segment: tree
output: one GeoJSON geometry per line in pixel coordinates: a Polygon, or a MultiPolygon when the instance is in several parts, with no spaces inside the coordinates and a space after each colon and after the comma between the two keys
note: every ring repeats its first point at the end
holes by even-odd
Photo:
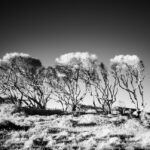
{"type": "Polygon", "coordinates": [[[21,102],[23,97],[21,93],[17,90],[16,86],[18,82],[18,78],[19,78],[16,73],[15,71],[14,73],[14,68],[10,65],[11,63],[7,60],[6,62],[5,55],[1,61],[0,66],[0,79],[1,77],[0,84],[1,96],[4,97],[8,98],[13,103],[16,105],[19,105],[18,101],[19,102],[21,102]]]}
{"type": "Polygon", "coordinates": [[[46,68],[42,67],[38,69],[37,70],[35,74],[34,72],[34,74],[27,77],[26,78],[23,83],[23,87],[21,87],[21,93],[22,91],[24,95],[27,99],[27,101],[25,101],[26,105],[29,107],[33,107],[42,109],[46,109],[46,106],[49,101],[50,99],[51,101],[52,89],[47,83],[46,76],[46,68]]]}
{"type": "Polygon", "coordinates": [[[45,109],[47,103],[51,93],[51,89],[48,89],[45,85],[44,67],[42,67],[40,60],[33,58],[27,54],[19,53],[9,53],[4,56],[2,60],[1,67],[1,77],[5,75],[5,79],[4,77],[2,81],[3,83],[3,94],[8,96],[14,104],[18,105],[19,106],[23,104],[29,107],[35,107],[43,109],[45,109]]]}
{"type": "Polygon", "coordinates": [[[115,79],[117,79],[118,83],[120,87],[121,88],[127,92],[128,92],[131,102],[135,105],[137,110],[139,110],[140,106],[144,107],[144,103],[143,86],[143,81],[145,76],[144,75],[144,65],[142,60],[140,60],[138,56],[134,55],[118,55],[120,56],[115,56],[114,58],[110,60],[111,64],[112,73],[115,79]],[[139,98],[141,98],[141,102],[140,100],[139,98]]]}
{"type": "Polygon", "coordinates": [[[76,111],[80,104],[82,102],[86,95],[88,91],[88,87],[89,88],[87,80],[84,79],[85,74],[85,70],[88,70],[95,61],[96,60],[96,56],[94,55],[90,55],[90,54],[86,52],[84,53],[77,52],[75,53],[71,53],[65,54],[56,59],[56,63],[57,81],[57,88],[56,92],[58,96],[59,100],[61,104],[66,106],[66,110],[70,105],[71,107],[73,112],[76,111]]]}
{"type": "MultiPolygon", "coordinates": [[[[96,98],[100,106],[100,108],[103,112],[107,113],[111,113],[113,103],[116,101],[116,97],[118,92],[118,87],[117,89],[118,83],[115,77],[114,80],[113,80],[110,73],[106,67],[103,63],[100,63],[94,70],[94,72],[90,79],[91,89],[91,95],[93,96],[93,100],[94,99],[96,98]]],[[[93,102],[93,103],[96,109],[95,99],[93,102]]]]}

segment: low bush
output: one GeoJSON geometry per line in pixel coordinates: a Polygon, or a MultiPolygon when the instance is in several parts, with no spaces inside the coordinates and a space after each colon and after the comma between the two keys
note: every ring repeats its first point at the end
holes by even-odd
{"type": "Polygon", "coordinates": [[[40,109],[34,108],[20,107],[16,107],[14,111],[13,110],[12,114],[17,113],[21,113],[22,112],[26,115],[40,115],[45,116],[57,114],[58,115],[62,115],[65,113],[61,110],[57,109],[50,110],[40,109]]]}

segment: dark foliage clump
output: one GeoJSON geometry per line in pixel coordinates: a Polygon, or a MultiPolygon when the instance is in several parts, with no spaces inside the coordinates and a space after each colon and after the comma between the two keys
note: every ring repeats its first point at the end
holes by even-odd
{"type": "Polygon", "coordinates": [[[62,115],[65,113],[61,110],[57,109],[49,110],[41,109],[33,108],[21,107],[17,107],[12,113],[12,114],[17,113],[21,113],[22,112],[26,115],[36,115],[47,116],[57,114],[58,115],[62,115]]]}
{"type": "Polygon", "coordinates": [[[31,126],[23,126],[17,125],[8,120],[4,120],[4,121],[0,123],[0,130],[8,130],[6,131],[13,130],[23,130],[27,131],[30,127],[31,126]]]}

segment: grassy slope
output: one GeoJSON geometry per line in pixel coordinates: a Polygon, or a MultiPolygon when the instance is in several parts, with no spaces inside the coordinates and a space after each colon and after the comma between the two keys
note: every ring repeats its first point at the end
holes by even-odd
{"type": "Polygon", "coordinates": [[[47,150],[54,149],[64,149],[62,150],[77,149],[83,150],[90,149],[96,150],[103,149],[117,149],[121,148],[130,149],[142,149],[146,148],[150,149],[150,130],[141,125],[139,121],[135,119],[128,119],[127,117],[119,116],[113,117],[115,116],[105,116],[93,114],[88,114],[82,115],[78,117],[74,117],[71,115],[59,115],[41,116],[37,115],[27,116],[22,113],[16,113],[12,115],[11,112],[13,111],[14,107],[11,105],[2,104],[0,107],[0,125],[4,122],[9,121],[20,127],[24,127],[26,126],[30,127],[29,130],[24,130],[24,128],[20,128],[17,130],[12,128],[0,131],[0,149],[22,149],[26,150],[27,149],[43,149],[47,150]]]}

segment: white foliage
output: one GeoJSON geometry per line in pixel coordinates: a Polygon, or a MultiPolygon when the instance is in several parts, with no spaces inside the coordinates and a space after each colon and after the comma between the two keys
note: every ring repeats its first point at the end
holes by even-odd
{"type": "Polygon", "coordinates": [[[21,53],[14,52],[12,53],[7,53],[3,56],[2,61],[7,62],[11,59],[17,57],[21,56],[22,57],[30,57],[30,55],[29,54],[21,53]]]}
{"type": "Polygon", "coordinates": [[[86,69],[87,69],[92,66],[91,62],[95,62],[97,60],[97,56],[94,54],[90,54],[87,52],[77,52],[73,53],[74,52],[70,53],[69,53],[62,55],[58,58],[56,58],[56,63],[58,64],[65,65],[69,65],[75,68],[79,68],[81,66],[86,69]]]}
{"type": "Polygon", "coordinates": [[[117,66],[122,68],[125,69],[127,64],[129,66],[130,66],[134,68],[137,68],[139,64],[140,60],[138,56],[134,55],[120,55],[116,56],[114,58],[110,59],[111,64],[117,64],[117,66]]]}
{"type": "Polygon", "coordinates": [[[118,70],[121,74],[128,73],[126,74],[130,73],[128,72],[129,70],[135,75],[138,77],[139,82],[145,78],[143,78],[144,76],[144,67],[142,63],[142,62],[138,56],[134,55],[117,55],[119,56],[115,56],[112,60],[111,58],[110,61],[112,66],[115,65],[115,66],[114,70],[115,68],[117,72],[118,70]]]}

